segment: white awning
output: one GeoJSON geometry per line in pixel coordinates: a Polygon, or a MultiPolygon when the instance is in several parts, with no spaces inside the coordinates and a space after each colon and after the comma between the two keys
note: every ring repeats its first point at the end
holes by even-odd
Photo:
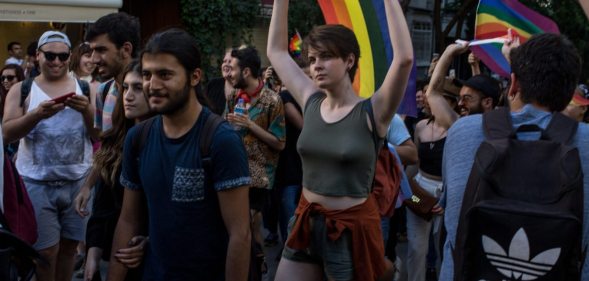
{"type": "Polygon", "coordinates": [[[122,0],[28,0],[12,1],[0,0],[0,21],[57,22],[73,22],[80,23],[93,22],[102,16],[110,13],[117,12],[122,5],[122,0]]]}

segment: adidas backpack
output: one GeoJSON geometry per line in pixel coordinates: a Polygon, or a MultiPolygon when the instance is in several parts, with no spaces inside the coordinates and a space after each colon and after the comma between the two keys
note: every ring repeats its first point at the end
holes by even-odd
{"type": "Polygon", "coordinates": [[[483,127],[486,139],[478,148],[465,191],[458,226],[453,254],[455,280],[579,280],[584,252],[582,248],[583,200],[583,175],[578,150],[570,145],[579,124],[559,113],[554,113],[545,131],[535,125],[522,125],[514,130],[509,109],[503,108],[483,114],[483,127]],[[534,133],[542,136],[537,140],[521,140],[517,138],[517,133],[534,133]]]}

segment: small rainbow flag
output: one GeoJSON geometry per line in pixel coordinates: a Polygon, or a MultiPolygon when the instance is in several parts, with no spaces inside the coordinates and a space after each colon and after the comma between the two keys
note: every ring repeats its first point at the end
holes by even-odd
{"type": "Polygon", "coordinates": [[[298,57],[301,55],[302,43],[302,39],[298,31],[296,31],[296,32],[290,40],[289,45],[289,49],[292,55],[296,57],[298,57]]]}
{"type": "MultiPolygon", "coordinates": [[[[380,0],[317,0],[321,8],[324,17],[327,24],[341,24],[353,30],[359,43],[361,56],[358,62],[359,67],[354,80],[354,88],[359,95],[366,98],[370,97],[382,83],[393,58],[393,52],[388,30],[384,5],[384,1],[380,0]]],[[[414,64],[404,98],[397,112],[401,114],[416,115],[415,92],[415,88],[416,68],[414,64]]]]}
{"type": "MultiPolygon", "coordinates": [[[[519,38],[522,44],[529,39],[532,35],[542,33],[560,33],[557,25],[551,20],[528,8],[516,0],[480,0],[477,11],[475,33],[475,40],[489,39],[501,37],[506,35],[509,28],[513,29],[519,38]]],[[[510,65],[504,57],[501,52],[502,43],[492,43],[470,47],[476,56],[480,58],[491,70],[504,77],[508,77],[511,72],[510,65]]]]}

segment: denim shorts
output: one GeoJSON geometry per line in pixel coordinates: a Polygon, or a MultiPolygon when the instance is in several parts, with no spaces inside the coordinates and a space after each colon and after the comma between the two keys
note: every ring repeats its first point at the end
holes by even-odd
{"type": "Polygon", "coordinates": [[[269,200],[270,192],[270,190],[262,188],[249,187],[249,201],[250,209],[253,210],[258,211],[262,211],[269,200]]]}
{"type": "MultiPolygon", "coordinates": [[[[354,280],[354,266],[352,256],[352,249],[351,234],[349,230],[345,230],[336,241],[331,241],[328,237],[327,228],[325,222],[325,217],[322,215],[315,215],[310,218],[311,234],[310,247],[304,250],[297,250],[289,248],[285,244],[282,256],[286,259],[297,262],[313,263],[323,267],[324,271],[330,279],[341,281],[350,280],[354,280]]],[[[289,235],[297,217],[293,216],[290,220],[288,228],[289,235]]]]}
{"type": "MultiPolygon", "coordinates": [[[[61,238],[64,238],[76,241],[83,241],[85,236],[86,224],[88,220],[88,215],[84,219],[75,211],[74,200],[78,192],[85,180],[85,178],[75,181],[60,181],[46,182],[23,178],[24,183],[34,208],[38,232],[38,238],[36,242],[33,246],[36,250],[43,250],[58,244],[61,238]]],[[[87,209],[91,210],[91,206],[87,206],[87,209]]]]}

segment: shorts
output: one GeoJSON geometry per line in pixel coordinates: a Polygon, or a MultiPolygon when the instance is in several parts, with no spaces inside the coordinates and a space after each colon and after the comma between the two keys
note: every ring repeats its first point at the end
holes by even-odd
{"type": "MultiPolygon", "coordinates": [[[[334,280],[354,280],[354,267],[352,255],[352,247],[351,234],[349,230],[345,230],[336,241],[331,241],[328,237],[327,228],[325,222],[325,217],[322,215],[315,215],[310,218],[311,234],[311,239],[309,248],[302,250],[295,250],[290,248],[285,245],[283,250],[282,257],[292,261],[316,264],[322,266],[325,273],[334,280]]],[[[293,216],[290,220],[288,228],[289,235],[297,217],[293,216]]]]}
{"type": "Polygon", "coordinates": [[[268,202],[270,194],[268,189],[250,187],[249,190],[249,198],[250,210],[260,211],[261,212],[266,204],[266,202],[268,202]]]}
{"type": "MultiPolygon", "coordinates": [[[[36,250],[43,250],[58,244],[61,238],[77,241],[83,241],[85,236],[86,228],[88,217],[83,218],[75,211],[74,200],[85,180],[85,178],[75,181],[56,181],[52,182],[38,181],[26,178],[22,178],[34,208],[38,232],[38,238],[36,242],[33,246],[36,250]]],[[[86,207],[91,210],[91,205],[86,207]]]]}

